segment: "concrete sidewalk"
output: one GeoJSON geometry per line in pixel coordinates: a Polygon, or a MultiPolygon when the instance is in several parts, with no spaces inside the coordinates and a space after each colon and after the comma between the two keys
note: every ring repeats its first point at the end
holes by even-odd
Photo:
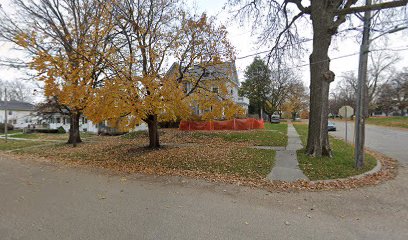
{"type": "Polygon", "coordinates": [[[276,156],[275,165],[272,170],[270,174],[268,174],[267,179],[274,180],[287,181],[289,182],[299,180],[299,179],[308,180],[308,179],[298,167],[298,163],[296,151],[302,148],[301,141],[292,123],[288,121],[288,144],[284,150],[276,150],[276,156]]]}

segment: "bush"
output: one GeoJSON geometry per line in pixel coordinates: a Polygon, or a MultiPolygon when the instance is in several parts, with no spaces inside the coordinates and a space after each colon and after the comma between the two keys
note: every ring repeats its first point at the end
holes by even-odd
{"type": "Polygon", "coordinates": [[[160,128],[178,128],[180,123],[180,121],[167,121],[165,122],[159,122],[158,125],[160,128]]]}
{"type": "Polygon", "coordinates": [[[57,127],[57,133],[62,134],[66,133],[66,131],[61,125],[58,129],[57,127]]]}
{"type": "Polygon", "coordinates": [[[58,129],[33,129],[32,132],[43,133],[58,133],[58,129]]]}
{"type": "MultiPolygon", "coordinates": [[[[5,129],[4,123],[0,123],[0,133],[4,133],[4,129],[5,129]]],[[[14,130],[14,126],[10,124],[7,124],[7,130],[9,131],[14,130]]]]}

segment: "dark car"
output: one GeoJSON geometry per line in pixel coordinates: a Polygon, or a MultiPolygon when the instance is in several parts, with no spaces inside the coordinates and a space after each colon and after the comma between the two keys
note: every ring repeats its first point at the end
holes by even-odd
{"type": "Polygon", "coordinates": [[[336,131],[336,126],[334,122],[328,122],[328,131],[336,131]]]}

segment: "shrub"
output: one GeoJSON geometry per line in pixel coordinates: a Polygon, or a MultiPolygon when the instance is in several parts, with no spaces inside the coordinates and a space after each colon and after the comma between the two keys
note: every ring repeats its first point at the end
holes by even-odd
{"type": "Polygon", "coordinates": [[[58,129],[57,127],[57,133],[62,134],[66,133],[66,131],[61,125],[58,129]]]}
{"type": "MultiPolygon", "coordinates": [[[[4,133],[4,129],[5,129],[4,123],[0,123],[0,133],[4,133]]],[[[7,124],[7,130],[9,131],[14,130],[14,126],[10,124],[7,124]]]]}

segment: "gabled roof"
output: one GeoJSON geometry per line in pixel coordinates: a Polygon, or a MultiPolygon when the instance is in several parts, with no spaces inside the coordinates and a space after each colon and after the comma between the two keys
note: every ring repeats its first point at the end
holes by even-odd
{"type": "MultiPolygon", "coordinates": [[[[34,105],[30,103],[18,101],[12,100],[11,101],[7,101],[7,109],[10,110],[30,111],[34,111],[35,107],[34,105]]],[[[0,110],[5,110],[5,103],[4,101],[0,101],[0,110]]]]}
{"type": "MultiPolygon", "coordinates": [[[[203,76],[203,80],[209,80],[219,78],[223,78],[225,77],[231,81],[239,85],[239,83],[236,66],[234,61],[230,62],[226,62],[218,63],[213,65],[209,65],[205,67],[205,75],[203,76]]],[[[187,74],[191,76],[199,77],[203,72],[204,68],[199,65],[196,65],[187,70],[187,74]]],[[[177,63],[174,63],[170,68],[167,74],[175,73],[176,70],[177,72],[177,67],[178,67],[177,63]]]]}

